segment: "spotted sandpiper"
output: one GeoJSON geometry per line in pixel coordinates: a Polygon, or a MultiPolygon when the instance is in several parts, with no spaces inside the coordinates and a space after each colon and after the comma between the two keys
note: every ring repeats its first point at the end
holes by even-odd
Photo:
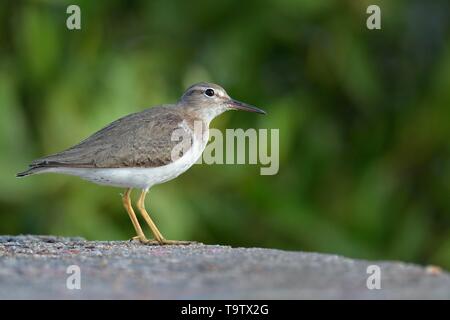
{"type": "Polygon", "coordinates": [[[55,154],[35,160],[29,165],[29,169],[16,175],[21,178],[33,174],[48,173],[59,173],[76,176],[98,184],[127,188],[122,198],[124,207],[129,215],[137,234],[134,239],[146,244],[189,244],[189,241],[166,240],[162,235],[146,210],[144,204],[146,195],[151,187],[175,178],[187,170],[198,160],[207,144],[209,133],[209,125],[212,119],[228,110],[242,110],[264,114],[264,111],[253,106],[232,99],[221,86],[210,83],[197,83],[188,88],[176,104],[156,106],[118,119],[71,148],[55,154]],[[137,202],[137,208],[154,235],[154,240],[147,239],[141,227],[131,204],[130,195],[133,187],[143,190],[137,202]],[[180,140],[184,140],[183,147],[180,147],[180,140]]]}

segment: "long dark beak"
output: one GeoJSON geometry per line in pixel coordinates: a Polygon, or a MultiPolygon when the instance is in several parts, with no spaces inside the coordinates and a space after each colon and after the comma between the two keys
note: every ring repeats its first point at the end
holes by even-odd
{"type": "Polygon", "coordinates": [[[228,105],[231,109],[242,110],[250,112],[253,112],[261,114],[266,114],[266,112],[258,108],[248,104],[232,99],[230,99],[228,103],[228,105]]]}

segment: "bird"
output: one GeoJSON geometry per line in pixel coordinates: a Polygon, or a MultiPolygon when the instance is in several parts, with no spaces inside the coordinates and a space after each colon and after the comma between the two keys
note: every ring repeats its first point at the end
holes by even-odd
{"type": "Polygon", "coordinates": [[[201,82],[188,87],[176,104],[165,104],[148,108],[142,111],[127,115],[111,123],[75,145],[63,151],[34,160],[25,171],[17,173],[16,177],[24,177],[36,174],[55,173],[75,176],[97,184],[125,188],[122,198],[123,205],[130,218],[136,233],[132,239],[144,244],[159,245],[185,245],[193,243],[193,241],[168,240],[162,235],[145,207],[145,198],[150,188],[173,179],[188,170],[200,157],[208,142],[210,121],[228,110],[242,110],[266,115],[266,111],[231,98],[221,86],[211,83],[201,82]],[[132,206],[130,195],[133,189],[140,189],[141,193],[136,203],[139,212],[153,234],[153,238],[147,239],[132,206]]]}

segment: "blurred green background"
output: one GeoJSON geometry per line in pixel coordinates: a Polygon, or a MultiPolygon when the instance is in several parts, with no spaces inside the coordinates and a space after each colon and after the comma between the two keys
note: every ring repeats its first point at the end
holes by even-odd
{"type": "Polygon", "coordinates": [[[135,233],[120,200],[120,189],[98,186],[74,177],[54,175],[40,175],[21,180],[15,178],[15,173],[24,170],[32,159],[67,148],[119,117],[158,104],[175,102],[187,86],[199,81],[211,81],[223,85],[231,96],[268,110],[268,116],[230,112],[213,121],[212,126],[218,128],[280,128],[280,170],[276,176],[261,176],[256,165],[196,165],[177,179],[151,189],[146,204],[165,236],[171,239],[189,239],[236,246],[255,246],[334,253],[369,259],[398,259],[450,268],[450,3],[446,1],[337,1],[319,0],[199,1],[6,1],[0,3],[0,234],[18,234],[22,233],[82,236],[88,239],[129,239],[135,233]],[[72,32],[66,28],[66,8],[70,3],[81,6],[82,30],[72,32]],[[366,9],[369,4],[379,4],[382,11],[382,30],[366,29],[366,9]]]}

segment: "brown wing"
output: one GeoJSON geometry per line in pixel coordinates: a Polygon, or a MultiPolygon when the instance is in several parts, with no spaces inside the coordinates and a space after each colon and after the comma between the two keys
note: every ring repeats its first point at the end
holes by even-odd
{"type": "Polygon", "coordinates": [[[185,130],[187,135],[187,130],[180,127],[183,119],[176,107],[164,106],[159,106],[126,116],[115,121],[78,144],[62,152],[32,161],[31,167],[58,167],[62,166],[73,167],[106,168],[129,167],[155,167],[165,165],[171,162],[171,154],[173,149],[180,141],[173,141],[172,134],[174,130],[185,130]]]}

